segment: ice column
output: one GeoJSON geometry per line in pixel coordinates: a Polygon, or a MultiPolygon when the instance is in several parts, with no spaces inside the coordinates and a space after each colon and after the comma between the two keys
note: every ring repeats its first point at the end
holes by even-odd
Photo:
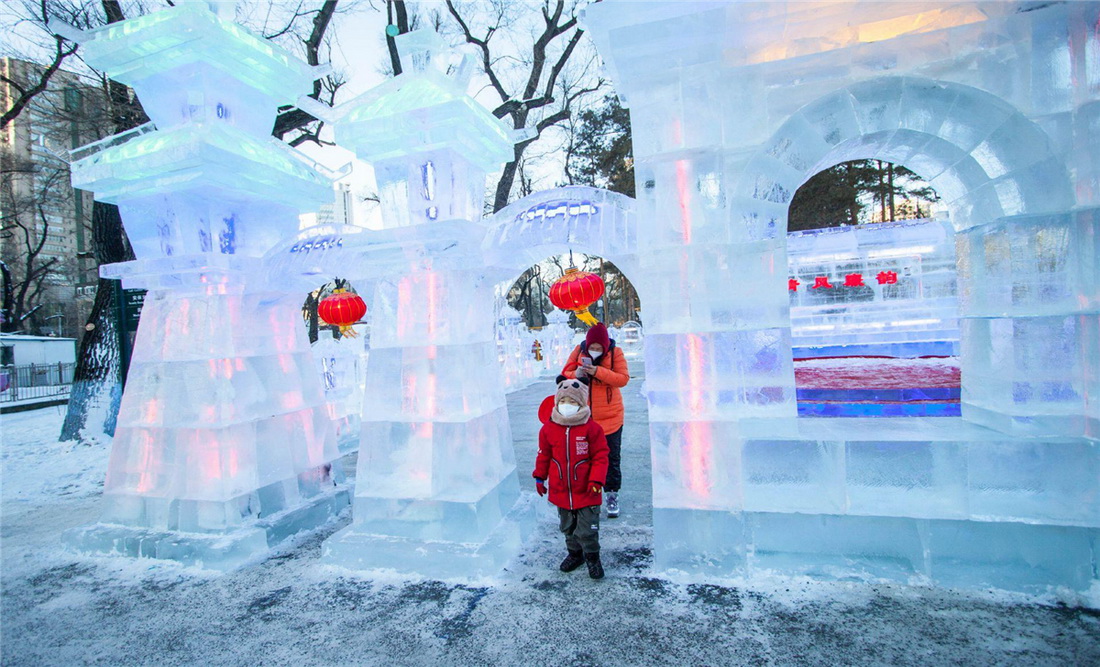
{"type": "Polygon", "coordinates": [[[299,214],[331,199],[330,181],[269,135],[278,108],[310,88],[317,73],[295,57],[195,2],[103,27],[81,48],[85,61],[135,90],[153,123],[79,150],[72,168],[74,186],[94,191],[98,200],[118,205],[137,260],[102,268],[104,276],[121,278],[127,286],[148,289],[108,467],[101,523],[71,531],[66,538],[79,549],[172,559],[226,570],[262,553],[287,535],[323,524],[350,502],[331,464],[339,455],[300,315],[300,298],[263,285],[256,265],[269,245],[296,232],[299,214]]]}
{"type": "Polygon", "coordinates": [[[635,128],[647,119],[659,122],[663,137],[657,142],[645,139],[635,142],[638,219],[639,291],[645,303],[645,354],[653,468],[655,554],[661,567],[708,557],[726,571],[740,571],[744,566],[741,423],[746,419],[794,420],[796,408],[785,274],[787,263],[780,191],[756,199],[753,192],[736,189],[736,172],[722,150],[721,125],[706,117],[706,110],[723,107],[716,71],[699,73],[689,84],[658,89],[650,105],[630,111],[635,128]]]}
{"type": "Polygon", "coordinates": [[[512,158],[513,140],[507,128],[465,93],[467,61],[459,62],[456,76],[447,76],[448,64],[433,32],[419,31],[399,37],[406,72],[335,110],[336,140],[374,164],[386,229],[369,235],[356,246],[363,253],[359,270],[379,272],[371,317],[371,338],[352,524],[325,542],[324,559],[351,568],[387,568],[439,577],[484,575],[496,572],[521,544],[521,524],[509,516],[519,496],[511,437],[494,329],[494,277],[484,275],[481,245],[485,230],[480,222],[486,173],[512,158]]]}

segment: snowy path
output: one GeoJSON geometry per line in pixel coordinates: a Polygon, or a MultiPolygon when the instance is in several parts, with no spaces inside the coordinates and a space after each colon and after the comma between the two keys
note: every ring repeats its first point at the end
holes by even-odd
{"type": "MultiPolygon", "coordinates": [[[[581,571],[566,575],[555,570],[563,548],[553,525],[544,522],[528,552],[496,581],[475,587],[395,579],[368,580],[317,564],[321,541],[342,523],[308,537],[255,566],[222,576],[146,561],[77,557],[59,550],[60,531],[96,519],[106,448],[52,443],[61,421],[57,408],[2,416],[2,525],[0,533],[2,664],[266,664],[492,665],[797,664],[1100,664],[1100,613],[1016,602],[993,596],[853,583],[820,583],[786,580],[750,589],[672,582],[649,573],[649,456],[639,376],[625,393],[632,426],[624,433],[624,518],[604,524],[605,581],[593,582],[581,571]]],[[[534,408],[553,386],[546,381],[510,396],[520,478],[526,491],[535,448],[534,408]]]]}

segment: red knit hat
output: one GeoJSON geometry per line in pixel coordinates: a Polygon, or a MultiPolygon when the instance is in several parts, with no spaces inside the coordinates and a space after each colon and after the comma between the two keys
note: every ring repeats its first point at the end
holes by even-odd
{"type": "Polygon", "coordinates": [[[586,335],[586,345],[598,344],[601,345],[605,353],[610,349],[610,339],[606,328],[603,323],[598,323],[589,329],[586,335]]]}

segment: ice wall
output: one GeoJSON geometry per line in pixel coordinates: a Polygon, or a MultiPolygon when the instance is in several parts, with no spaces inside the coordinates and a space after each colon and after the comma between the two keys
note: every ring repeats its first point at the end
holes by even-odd
{"type": "Polygon", "coordinates": [[[568,316],[560,311],[548,314],[549,324],[538,329],[529,329],[518,311],[506,306],[498,311],[496,331],[498,351],[507,393],[525,388],[546,375],[555,376],[560,372],[574,347],[577,334],[567,323],[568,316]],[[536,342],[541,349],[537,359],[535,349],[536,342]]]}
{"type": "Polygon", "coordinates": [[[301,322],[299,298],[263,281],[259,258],[277,240],[296,231],[300,212],[312,210],[331,197],[331,180],[269,134],[278,107],[310,89],[317,74],[295,57],[210,11],[203,3],[189,3],[97,29],[80,49],[87,63],[134,89],[153,122],[139,129],[74,151],[73,186],[93,191],[97,200],[118,205],[137,260],[101,268],[102,276],[122,279],[127,286],[148,288],[109,463],[101,523],[69,531],[66,539],[78,549],[171,559],[226,570],[263,555],[269,547],[295,532],[316,527],[334,517],[349,501],[333,463],[339,456],[319,380],[301,322]]]}
{"type": "Polygon", "coordinates": [[[654,469],[655,560],[660,567],[747,575],[764,569],[829,576],[874,575],[901,579],[925,578],[947,585],[1039,589],[1055,584],[1081,590],[1095,584],[1100,502],[1097,429],[1098,292],[1096,207],[1100,200],[1097,123],[1097,4],[996,2],[900,3],[848,2],[636,3],[611,0],[588,8],[586,22],[631,114],[639,198],[638,248],[646,303],[646,359],[654,469]],[[963,419],[883,419],[834,434],[818,421],[794,417],[786,238],[787,206],[798,187],[817,172],[842,161],[873,158],[899,163],[917,171],[943,198],[956,234],[962,359],[963,419]]]}
{"type": "Polygon", "coordinates": [[[555,377],[560,373],[573,349],[583,339],[579,333],[567,324],[569,317],[564,311],[557,310],[547,315],[549,324],[536,333],[536,339],[541,342],[545,366],[543,372],[551,377],[555,377]]]}
{"type": "Polygon", "coordinates": [[[616,342],[617,346],[622,349],[627,359],[635,359],[641,357],[644,350],[644,337],[641,325],[637,322],[630,321],[625,323],[620,327],[614,327],[609,329],[609,333],[616,342]]]}
{"type": "Polygon", "coordinates": [[[528,329],[521,314],[514,309],[505,305],[496,309],[496,339],[499,359],[503,372],[506,392],[516,391],[534,382],[541,373],[545,362],[536,362],[533,347],[535,336],[528,329]]]}

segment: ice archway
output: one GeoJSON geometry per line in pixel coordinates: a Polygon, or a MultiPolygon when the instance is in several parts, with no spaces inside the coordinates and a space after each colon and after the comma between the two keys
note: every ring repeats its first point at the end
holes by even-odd
{"type": "MultiPolygon", "coordinates": [[[[755,214],[742,217],[744,222],[763,219],[783,230],[792,194],[816,172],[848,160],[877,159],[903,164],[920,174],[943,198],[959,236],[964,416],[992,427],[1041,434],[1061,431],[1059,425],[1036,425],[1036,417],[1049,422],[1082,417],[1084,395],[1082,378],[1042,406],[1032,399],[1014,407],[1013,393],[1021,383],[1062,382],[1058,375],[1074,371],[1075,346],[1064,346],[1064,323],[1051,321],[1046,328],[1059,348],[1045,348],[1044,355],[1067,356],[1057,368],[1029,369],[1030,378],[1012,377],[1013,368],[993,368],[987,349],[993,344],[989,317],[1012,303],[997,303],[995,289],[971,254],[984,253],[987,236],[1017,240],[1019,254],[1061,251],[1069,237],[1056,218],[1036,219],[1040,214],[1057,214],[1073,207],[1074,197],[1065,163],[1053,150],[1049,137],[1039,126],[1002,99],[970,86],[913,77],[885,77],[857,83],[813,101],[794,114],[758,149],[738,181],[736,195],[757,203],[755,214]]],[[[1017,289],[1016,300],[1026,300],[1035,289],[1017,289]]],[[[1043,299],[1059,296],[1049,287],[1043,291],[1043,299]]],[[[1026,274],[1025,260],[1016,259],[1017,268],[1026,274]]],[[[1072,297],[1072,285],[1067,284],[1062,296],[1072,297]]],[[[1033,333],[1030,344],[1043,344],[1033,333]]]]}
{"type": "Polygon", "coordinates": [[[486,261],[491,265],[518,273],[548,257],[576,250],[598,255],[612,261],[625,272],[633,272],[637,262],[637,228],[635,201],[628,196],[587,186],[569,186],[535,193],[512,203],[486,219],[489,226],[483,245],[486,261]]]}
{"type": "Polygon", "coordinates": [[[809,103],[792,116],[758,149],[738,180],[735,195],[775,205],[765,215],[784,220],[791,195],[813,174],[848,160],[875,159],[902,164],[917,172],[941,195],[950,209],[956,230],[965,230],[1007,216],[1061,211],[1073,205],[1074,197],[1064,161],[1054,153],[1048,136],[1038,125],[1002,99],[974,87],[916,77],[885,77],[853,84],[809,103]]]}
{"type": "MultiPolygon", "coordinates": [[[[517,201],[486,218],[487,229],[482,246],[486,264],[493,267],[502,284],[510,286],[527,270],[551,257],[573,251],[596,255],[612,262],[630,279],[636,278],[637,226],[635,199],[625,195],[587,186],[565,186],[532,194],[517,201]]],[[[567,325],[565,312],[556,311],[562,321],[538,332],[523,331],[513,343],[520,350],[530,350],[530,342],[538,340],[545,360],[543,368],[559,370],[574,346],[575,332],[567,325]]],[[[520,375],[533,378],[534,374],[525,372],[520,375]]],[[[639,298],[645,300],[639,290],[639,298]]]]}

